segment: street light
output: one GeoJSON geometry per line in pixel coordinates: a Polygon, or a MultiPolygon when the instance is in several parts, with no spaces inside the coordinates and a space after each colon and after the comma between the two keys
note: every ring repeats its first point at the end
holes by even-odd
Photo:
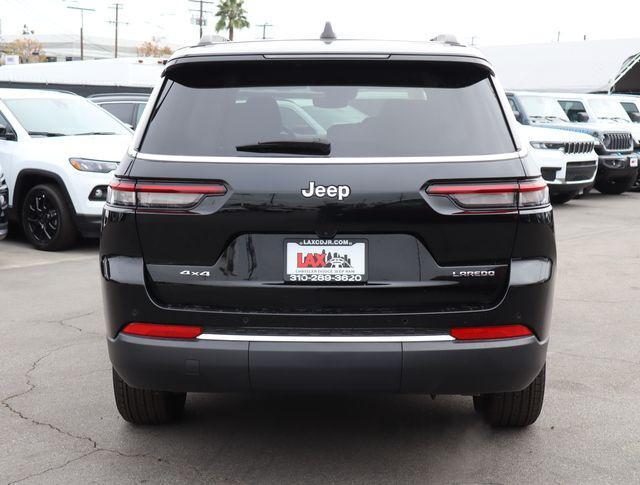
{"type": "Polygon", "coordinates": [[[84,60],[83,34],[84,16],[84,12],[87,11],[95,11],[95,9],[82,7],[71,6],[67,6],[67,8],[77,10],[81,11],[80,12],[81,17],[80,40],[80,60],[84,60]]]}

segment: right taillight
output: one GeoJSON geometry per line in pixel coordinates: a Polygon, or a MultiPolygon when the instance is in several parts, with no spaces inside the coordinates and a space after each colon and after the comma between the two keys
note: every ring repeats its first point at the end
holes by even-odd
{"type": "Polygon", "coordinates": [[[465,211],[498,212],[512,211],[518,209],[528,209],[544,207],[550,204],[547,184],[541,179],[533,180],[491,183],[434,184],[427,187],[427,195],[447,197],[465,211]]]}
{"type": "Polygon", "coordinates": [[[144,209],[186,209],[194,206],[206,196],[221,196],[226,194],[227,190],[224,184],[193,184],[161,182],[152,181],[138,182],[116,179],[108,186],[107,203],[113,206],[136,207],[144,209]]]}

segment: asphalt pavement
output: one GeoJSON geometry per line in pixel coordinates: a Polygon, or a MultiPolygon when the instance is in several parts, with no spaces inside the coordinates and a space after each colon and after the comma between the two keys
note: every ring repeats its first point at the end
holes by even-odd
{"type": "Polygon", "coordinates": [[[503,483],[640,483],[640,194],[606,196],[597,193],[555,209],[559,259],[545,402],[540,420],[526,430],[496,430],[484,424],[474,413],[470,397],[446,396],[433,400],[427,396],[275,396],[189,395],[183,421],[163,427],[135,427],[121,420],[113,402],[110,367],[106,348],[96,242],[88,241],[72,251],[57,254],[34,251],[16,234],[0,244],[0,484],[9,483],[309,483],[503,483]]]}

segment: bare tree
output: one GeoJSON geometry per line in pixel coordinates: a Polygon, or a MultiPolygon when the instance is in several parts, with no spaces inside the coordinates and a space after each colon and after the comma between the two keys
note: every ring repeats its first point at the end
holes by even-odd
{"type": "Polygon", "coordinates": [[[167,46],[161,46],[154,40],[151,41],[147,41],[143,43],[137,47],[137,52],[138,56],[143,57],[161,57],[170,56],[173,52],[171,48],[167,46]]]}
{"type": "Polygon", "coordinates": [[[46,60],[46,57],[43,51],[42,44],[33,39],[27,38],[20,39],[17,39],[11,42],[4,44],[0,49],[3,53],[11,55],[18,55],[21,63],[42,62],[46,60]]]}

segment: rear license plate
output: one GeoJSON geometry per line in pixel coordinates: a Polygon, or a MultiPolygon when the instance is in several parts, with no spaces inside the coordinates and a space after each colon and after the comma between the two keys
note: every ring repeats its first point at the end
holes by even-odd
{"type": "Polygon", "coordinates": [[[285,271],[284,278],[286,282],[319,284],[328,283],[355,284],[367,282],[367,241],[363,239],[336,239],[332,240],[310,239],[290,239],[285,241],[285,271]]]}

